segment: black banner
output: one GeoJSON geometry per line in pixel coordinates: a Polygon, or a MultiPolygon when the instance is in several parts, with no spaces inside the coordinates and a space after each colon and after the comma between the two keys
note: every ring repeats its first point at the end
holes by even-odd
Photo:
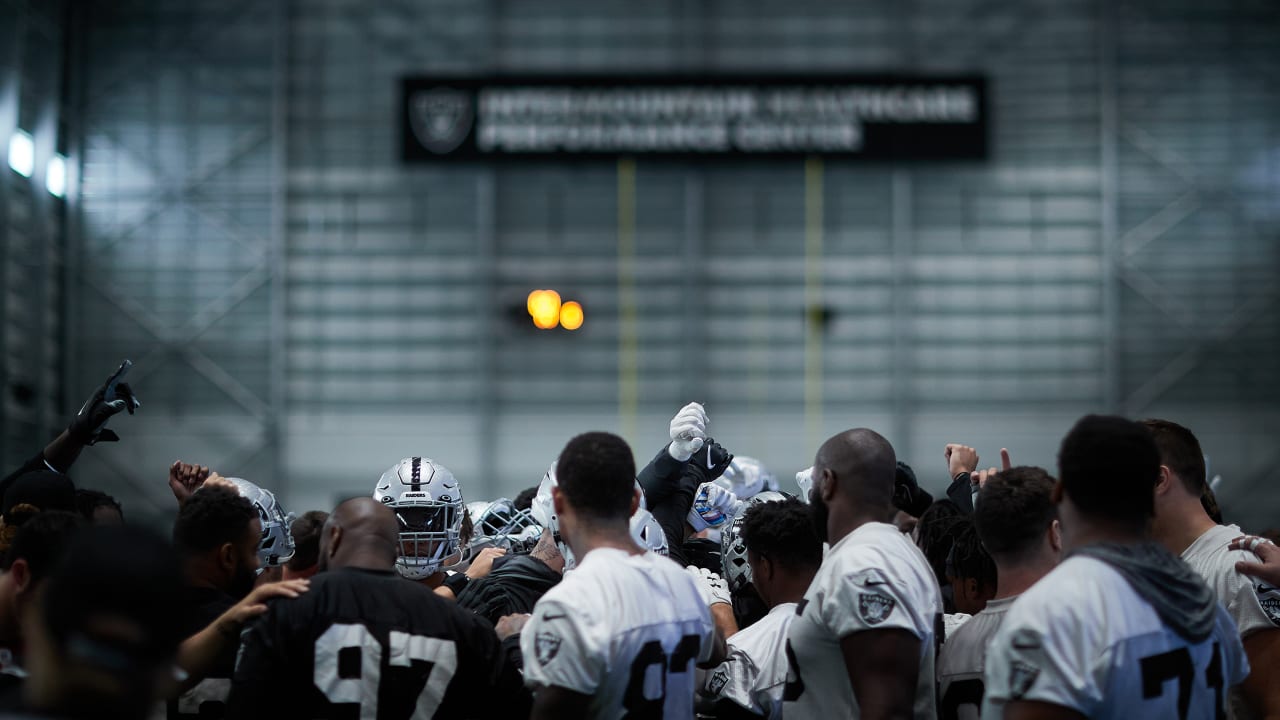
{"type": "Polygon", "coordinates": [[[803,156],[812,154],[884,160],[979,160],[988,157],[986,79],[978,76],[847,76],[753,78],[669,76],[653,77],[527,77],[461,78],[409,77],[402,80],[402,157],[407,161],[537,158],[547,159],[602,158],[626,155],[690,158],[803,156]]]}

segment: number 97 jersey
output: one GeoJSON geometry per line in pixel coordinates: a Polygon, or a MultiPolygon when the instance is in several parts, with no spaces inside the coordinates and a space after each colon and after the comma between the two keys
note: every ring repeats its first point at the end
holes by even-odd
{"type": "Polygon", "coordinates": [[[1106,563],[1090,557],[1071,557],[1015,601],[989,647],[984,673],[986,688],[982,718],[1003,718],[1004,706],[1011,701],[1037,701],[1070,708],[1096,719],[1159,718],[1209,720],[1225,718],[1230,689],[1245,679],[1250,670],[1234,623],[1221,605],[1216,605],[1214,626],[1208,637],[1198,642],[1183,638],[1161,619],[1152,605],[1137,593],[1123,575],[1106,563]]]}
{"type": "Polygon", "coordinates": [[[592,697],[585,717],[597,720],[692,718],[696,686],[695,665],[708,659],[712,650],[713,627],[709,611],[691,577],[675,562],[651,552],[636,556],[610,547],[592,550],[576,568],[539,600],[521,636],[525,683],[531,687],[554,686],[592,697]]]}

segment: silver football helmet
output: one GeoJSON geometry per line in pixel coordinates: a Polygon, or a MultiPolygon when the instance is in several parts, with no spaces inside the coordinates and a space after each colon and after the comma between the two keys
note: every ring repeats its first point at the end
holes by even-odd
{"type": "Polygon", "coordinates": [[[630,526],[633,539],[643,548],[664,556],[669,556],[669,545],[668,540],[662,527],[653,515],[645,509],[637,509],[630,520],[630,526]]]}
{"type": "Polygon", "coordinates": [[[777,478],[758,459],[742,456],[735,456],[723,474],[715,480],[716,484],[733,492],[741,501],[763,491],[779,491],[777,478]]]}
{"type": "Polygon", "coordinates": [[[240,495],[250,501],[258,512],[261,528],[261,538],[258,548],[260,571],[270,567],[282,566],[292,558],[295,552],[295,544],[289,528],[295,516],[285,513],[272,492],[241,478],[226,478],[238,488],[240,495]]]}
{"type": "Polygon", "coordinates": [[[468,548],[473,557],[486,547],[494,547],[516,553],[529,552],[540,538],[542,528],[528,511],[516,509],[512,501],[506,497],[491,501],[468,502],[467,508],[473,524],[473,536],[468,548]]]}
{"type": "Polygon", "coordinates": [[[741,511],[721,533],[721,557],[723,569],[723,576],[731,592],[738,592],[753,581],[747,557],[747,549],[741,537],[741,526],[747,510],[752,506],[760,503],[781,501],[787,498],[781,492],[766,491],[751,497],[741,511]]]}
{"type": "MultiPolygon", "coordinates": [[[[534,521],[551,533],[565,561],[565,571],[576,568],[576,560],[567,543],[561,537],[558,517],[555,512],[551,490],[558,485],[556,474],[557,463],[553,462],[546,473],[531,504],[530,513],[534,521]]],[[[655,519],[648,513],[643,491],[637,480],[635,486],[640,492],[640,504],[631,521],[632,532],[640,545],[665,555],[668,551],[665,535],[655,519]],[[656,535],[649,531],[650,527],[658,529],[656,535]],[[660,540],[662,551],[655,545],[660,540]],[[636,518],[641,518],[638,526],[636,518]]]]}
{"type": "Polygon", "coordinates": [[[414,457],[403,459],[381,476],[372,497],[392,508],[399,522],[399,556],[396,563],[396,570],[407,579],[420,580],[446,569],[458,567],[466,556],[466,543],[462,533],[466,511],[460,484],[451,472],[442,465],[428,458],[414,457]]]}

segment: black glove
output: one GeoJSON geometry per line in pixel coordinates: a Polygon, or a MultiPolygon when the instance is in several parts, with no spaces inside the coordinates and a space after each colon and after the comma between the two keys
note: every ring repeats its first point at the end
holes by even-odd
{"type": "Polygon", "coordinates": [[[898,461],[895,479],[893,497],[893,504],[897,509],[917,518],[932,504],[933,499],[930,494],[919,487],[915,473],[908,464],[898,461]]]}
{"type": "Polygon", "coordinates": [[[120,381],[132,366],[131,360],[125,359],[118,368],[93,394],[86,402],[72,421],[68,429],[69,435],[86,445],[92,445],[98,442],[114,442],[119,440],[119,436],[111,430],[105,428],[106,423],[115,415],[126,410],[132,415],[141,404],[128,384],[120,381]]]}
{"type": "Polygon", "coordinates": [[[702,477],[704,482],[712,481],[720,477],[725,471],[735,456],[713,439],[708,438],[703,447],[696,451],[690,459],[687,467],[694,467],[702,477]]]}

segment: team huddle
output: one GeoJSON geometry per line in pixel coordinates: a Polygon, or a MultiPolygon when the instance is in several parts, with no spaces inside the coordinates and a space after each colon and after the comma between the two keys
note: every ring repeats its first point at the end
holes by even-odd
{"type": "Polygon", "coordinates": [[[180,461],[169,467],[169,485],[179,505],[170,542],[124,523],[124,512],[109,496],[74,486],[66,472],[84,447],[117,439],[107,420],[141,405],[123,378],[127,361],[88,401],[66,431],[3,482],[3,573],[0,583],[0,711],[17,717],[222,718],[541,718],[1280,718],[1280,548],[1218,518],[1199,443],[1189,430],[1172,422],[1086,415],[1062,440],[1056,471],[1014,465],[1002,450],[1002,468],[979,469],[976,450],[954,443],[944,453],[951,482],[944,499],[933,500],[883,436],[870,429],[852,429],[826,440],[792,487],[710,437],[711,418],[697,402],[680,409],[669,425],[670,441],[638,472],[632,448],[619,436],[593,431],[571,438],[537,484],[516,497],[477,502],[443,463],[424,457],[406,457],[330,512],[286,513],[268,487],[180,461]]]}

